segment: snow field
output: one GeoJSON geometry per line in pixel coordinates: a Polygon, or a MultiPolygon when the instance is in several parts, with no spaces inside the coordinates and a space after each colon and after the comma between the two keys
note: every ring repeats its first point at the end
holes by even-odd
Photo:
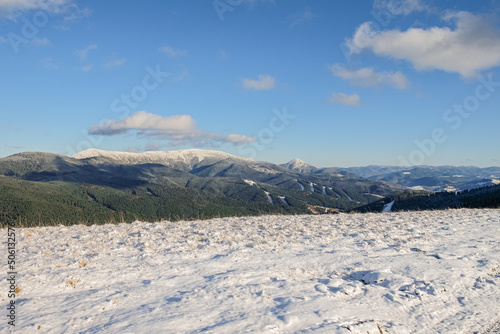
{"type": "MultiPolygon", "coordinates": [[[[500,210],[448,210],[418,212],[308,216],[273,216],[211,219],[206,221],[146,223],[18,229],[18,283],[21,290],[18,296],[18,325],[15,332],[64,333],[242,333],[469,333],[486,329],[497,319],[500,309],[500,210]]],[[[11,333],[4,320],[0,325],[0,333],[11,333]]],[[[3,293],[1,302],[6,303],[8,298],[3,293]]]]}

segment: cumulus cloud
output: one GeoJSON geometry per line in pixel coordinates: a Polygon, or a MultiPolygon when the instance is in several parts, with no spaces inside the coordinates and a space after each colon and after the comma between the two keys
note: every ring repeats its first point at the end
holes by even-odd
{"type": "Polygon", "coordinates": [[[119,134],[123,134],[130,130],[140,130],[144,135],[145,133],[157,130],[166,133],[185,133],[194,131],[196,128],[194,119],[189,115],[177,115],[166,117],[149,113],[145,111],[139,111],[130,116],[120,120],[110,120],[105,123],[97,125],[93,125],[90,129],[90,134],[114,135],[119,134]]]}
{"type": "Polygon", "coordinates": [[[239,145],[240,144],[251,143],[255,141],[256,140],[255,137],[250,137],[245,135],[237,134],[229,134],[231,135],[227,135],[224,139],[225,142],[231,143],[239,145]]]}
{"type": "Polygon", "coordinates": [[[184,56],[188,53],[187,52],[186,50],[176,49],[170,46],[164,46],[160,48],[159,51],[167,55],[172,58],[175,58],[184,56]]]}
{"type": "Polygon", "coordinates": [[[97,45],[95,44],[91,44],[93,45],[89,45],[83,49],[76,49],[75,52],[76,56],[81,60],[79,61],[83,61],[87,59],[89,51],[96,49],[97,49],[97,45]]]}
{"type": "Polygon", "coordinates": [[[378,33],[374,27],[373,22],[369,21],[361,24],[356,30],[352,38],[346,38],[345,41],[348,48],[348,54],[351,55],[356,54],[360,54],[364,49],[369,48],[370,44],[372,43],[372,39],[376,37],[377,33],[378,33]]]}
{"type": "Polygon", "coordinates": [[[333,93],[331,97],[328,99],[328,103],[335,104],[342,104],[347,106],[360,107],[362,106],[359,95],[356,94],[348,95],[344,93],[333,93]]]}
{"type": "Polygon", "coordinates": [[[368,67],[359,69],[348,69],[340,65],[336,64],[329,67],[329,68],[335,76],[348,80],[351,85],[360,86],[369,86],[388,85],[398,89],[405,89],[408,84],[408,79],[400,72],[375,72],[372,68],[368,67]]]}
{"type": "Polygon", "coordinates": [[[168,140],[174,145],[190,144],[194,146],[215,146],[224,143],[231,143],[237,145],[254,142],[256,138],[238,134],[232,134],[225,136],[220,134],[207,132],[197,128],[195,120],[189,115],[174,115],[166,117],[146,112],[147,111],[139,111],[130,116],[120,120],[110,120],[104,123],[90,126],[89,134],[109,136],[126,134],[132,131],[137,131],[138,135],[159,140],[168,140]]]}
{"type": "Polygon", "coordinates": [[[478,15],[467,12],[450,12],[443,16],[443,21],[452,23],[453,27],[411,28],[405,31],[396,30],[376,31],[371,22],[363,23],[357,30],[352,39],[346,41],[352,53],[358,53],[364,49],[372,51],[377,55],[410,62],[416,70],[440,70],[458,73],[464,77],[475,77],[480,71],[500,65],[500,30],[492,19],[484,15],[478,15]]]}
{"type": "Polygon", "coordinates": [[[242,84],[243,88],[247,90],[253,89],[258,90],[269,90],[274,88],[275,86],[275,78],[268,75],[258,75],[258,80],[248,79],[243,79],[242,84]]]}

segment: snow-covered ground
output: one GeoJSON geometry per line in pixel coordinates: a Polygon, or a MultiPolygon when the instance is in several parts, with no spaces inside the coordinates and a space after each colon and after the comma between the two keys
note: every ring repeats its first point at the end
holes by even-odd
{"type": "MultiPolygon", "coordinates": [[[[16,332],[24,333],[307,333],[471,333],[496,328],[500,309],[500,210],[449,210],[444,211],[325,215],[319,216],[269,216],[245,218],[227,218],[189,222],[137,223],[114,225],[30,228],[17,230],[19,286],[16,332]]],[[[0,324],[0,333],[10,333],[5,318],[0,324]]],[[[7,295],[2,293],[2,304],[7,304],[7,295]]]]}

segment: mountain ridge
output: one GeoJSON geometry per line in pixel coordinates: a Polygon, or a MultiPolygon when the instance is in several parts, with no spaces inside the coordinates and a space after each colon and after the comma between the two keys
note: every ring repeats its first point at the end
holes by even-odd
{"type": "Polygon", "coordinates": [[[483,168],[474,166],[452,166],[448,165],[438,166],[411,166],[407,167],[397,166],[383,166],[372,165],[364,167],[354,167],[342,169],[369,179],[382,180],[399,184],[416,189],[432,191],[459,191],[472,189],[485,186],[494,185],[500,183],[500,167],[487,167],[483,168]]]}
{"type": "Polygon", "coordinates": [[[242,161],[253,161],[252,159],[239,157],[225,152],[212,150],[192,149],[165,151],[150,151],[138,153],[132,152],[109,151],[91,148],[75,154],[71,157],[80,160],[102,157],[113,159],[127,164],[150,163],[160,162],[164,163],[179,162],[186,162],[197,159],[200,161],[207,158],[220,159],[234,159],[242,161]]]}
{"type": "MultiPolygon", "coordinates": [[[[463,171],[465,180],[479,169],[435,168],[418,168],[409,172],[403,169],[386,169],[387,175],[377,176],[372,179],[362,177],[346,169],[331,167],[317,168],[297,158],[281,165],[239,157],[220,151],[194,149],[185,150],[136,153],[88,149],[70,157],[51,153],[35,152],[24,152],[0,159],[0,220],[4,222],[13,221],[27,221],[33,224],[112,222],[167,219],[171,220],[205,218],[236,215],[281,214],[297,214],[348,211],[377,202],[375,208],[400,193],[411,194],[414,190],[390,181],[422,182],[442,184],[448,179],[443,175],[463,171]],[[426,176],[429,171],[443,173],[437,175],[435,180],[426,176]]],[[[494,173],[497,169],[485,169],[485,173],[494,173]]]]}
{"type": "MultiPolygon", "coordinates": [[[[5,220],[19,219],[28,220],[40,216],[44,219],[60,216],[54,209],[65,213],[60,218],[65,221],[75,221],[71,208],[76,207],[91,209],[95,212],[105,212],[106,217],[129,219],[183,219],[235,214],[292,213],[311,213],[310,207],[321,208],[325,212],[336,212],[328,209],[347,210],[369,203],[408,188],[382,181],[366,179],[347,172],[339,174],[337,170],[313,170],[302,172],[267,162],[238,157],[223,152],[206,150],[189,150],[137,153],[106,151],[93,149],[80,152],[72,157],[40,152],[22,153],[0,159],[0,184],[4,190],[0,195],[0,212],[5,220]],[[43,201],[43,192],[62,195],[46,197],[51,201],[43,201]],[[34,196],[29,189],[36,187],[38,196],[34,196]],[[89,199],[93,204],[89,208],[89,199]]],[[[77,217],[84,217],[81,209],[77,217]]],[[[97,213],[93,217],[99,217],[97,213]]]]}

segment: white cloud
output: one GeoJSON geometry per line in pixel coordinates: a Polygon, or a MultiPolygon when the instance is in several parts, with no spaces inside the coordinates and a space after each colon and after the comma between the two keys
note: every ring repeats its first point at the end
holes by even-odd
{"type": "Polygon", "coordinates": [[[186,50],[176,49],[170,46],[164,46],[160,48],[159,47],[159,51],[166,54],[167,55],[172,58],[175,58],[184,56],[188,53],[187,52],[186,50]]]}
{"type": "Polygon", "coordinates": [[[39,62],[38,63],[45,69],[51,70],[55,70],[60,68],[60,65],[55,59],[51,58],[46,58],[39,60],[39,62]]]}
{"type": "Polygon", "coordinates": [[[352,53],[357,53],[364,49],[373,51],[376,55],[389,57],[400,60],[408,60],[416,70],[440,70],[459,73],[464,77],[475,77],[480,71],[500,65],[500,31],[492,20],[484,15],[477,15],[467,12],[459,12],[457,13],[448,13],[443,17],[444,21],[453,23],[455,28],[445,27],[432,27],[427,29],[411,28],[405,31],[393,30],[377,32],[370,23],[365,23],[360,26],[351,40],[346,41],[352,53]]]}
{"type": "Polygon", "coordinates": [[[2,36],[0,36],[0,44],[5,44],[9,43],[9,40],[6,38],[2,36]]]}
{"type": "Polygon", "coordinates": [[[243,79],[242,84],[243,88],[247,90],[251,89],[260,90],[269,90],[274,88],[275,86],[275,78],[268,75],[258,75],[258,80],[248,79],[243,79]]]}
{"type": "Polygon", "coordinates": [[[59,27],[64,29],[68,29],[70,24],[78,21],[85,17],[89,16],[92,12],[87,8],[81,8],[75,4],[75,0],[0,0],[0,16],[8,19],[15,20],[18,16],[25,15],[27,11],[34,10],[41,10],[52,15],[63,15],[63,23],[59,27]]]}
{"type": "Polygon", "coordinates": [[[349,80],[351,85],[360,86],[369,86],[388,85],[398,89],[405,89],[408,84],[408,79],[400,72],[375,72],[372,68],[368,67],[355,70],[356,69],[347,69],[340,65],[336,64],[329,67],[334,75],[343,79],[349,80]]]}
{"type": "MultiPolygon", "coordinates": [[[[7,18],[12,19],[19,15],[21,11],[27,10],[38,9],[43,9],[47,11],[53,12],[57,11],[60,6],[57,0],[48,1],[32,0],[0,0],[0,15],[7,18]]],[[[58,1],[64,3],[69,1],[58,1]]]]}
{"type": "Polygon", "coordinates": [[[225,141],[230,143],[239,144],[251,143],[255,141],[256,140],[255,137],[250,137],[245,135],[235,134],[230,134],[225,137],[225,141]]]}
{"type": "Polygon", "coordinates": [[[85,18],[91,15],[91,10],[87,8],[81,8],[75,4],[69,4],[65,9],[65,15],[63,20],[63,24],[60,28],[64,29],[68,29],[70,24],[78,22],[84,18],[85,18]]]}
{"type": "Polygon", "coordinates": [[[413,12],[417,12],[430,11],[430,6],[425,3],[421,0],[375,0],[373,5],[374,9],[379,11],[382,10],[386,10],[390,13],[394,15],[408,15],[413,12]]]}
{"type": "Polygon", "coordinates": [[[118,67],[122,66],[126,63],[126,59],[125,58],[121,58],[119,59],[115,59],[105,63],[104,66],[105,68],[109,69],[114,67],[118,67]]]}
{"type": "Polygon", "coordinates": [[[314,18],[314,14],[308,8],[301,13],[292,17],[292,21],[289,27],[289,28],[293,28],[298,25],[300,25],[306,22],[307,21],[311,20],[314,18]]]}
{"type": "Polygon", "coordinates": [[[345,39],[348,50],[349,55],[361,53],[363,49],[368,48],[372,42],[373,38],[377,36],[377,31],[374,26],[373,22],[369,21],[361,24],[356,30],[352,38],[351,39],[347,38],[345,39]]]}
{"type": "Polygon", "coordinates": [[[87,59],[89,51],[96,49],[97,49],[97,45],[95,44],[91,44],[93,45],[89,45],[83,49],[77,49],[76,48],[75,53],[80,60],[81,61],[83,61],[87,59]]]}
{"type": "Polygon", "coordinates": [[[94,134],[97,132],[103,135],[110,135],[123,134],[130,130],[139,130],[143,134],[147,134],[153,131],[160,131],[166,133],[184,133],[196,131],[195,120],[188,115],[177,115],[166,117],[149,113],[145,111],[139,111],[130,116],[120,120],[111,120],[99,125],[95,125],[90,128],[90,133],[94,134]]]}
{"type": "Polygon", "coordinates": [[[145,111],[139,111],[130,116],[120,120],[111,120],[104,123],[91,126],[89,130],[89,134],[94,135],[104,135],[108,136],[125,134],[131,131],[137,131],[140,136],[162,140],[168,140],[174,145],[190,144],[194,146],[212,146],[223,143],[231,143],[238,145],[255,141],[257,138],[236,134],[232,134],[225,136],[220,134],[207,132],[197,128],[195,120],[189,115],[175,115],[166,117],[149,113],[145,111]]]}
{"type": "Polygon", "coordinates": [[[335,104],[342,104],[347,106],[360,107],[362,106],[359,95],[356,94],[348,95],[344,93],[333,93],[331,97],[328,99],[328,103],[335,104]]]}
{"type": "Polygon", "coordinates": [[[10,9],[15,8],[19,9],[30,8],[35,8],[39,7],[39,0],[3,0],[1,1],[0,2],[0,8],[5,9],[10,9]]]}

